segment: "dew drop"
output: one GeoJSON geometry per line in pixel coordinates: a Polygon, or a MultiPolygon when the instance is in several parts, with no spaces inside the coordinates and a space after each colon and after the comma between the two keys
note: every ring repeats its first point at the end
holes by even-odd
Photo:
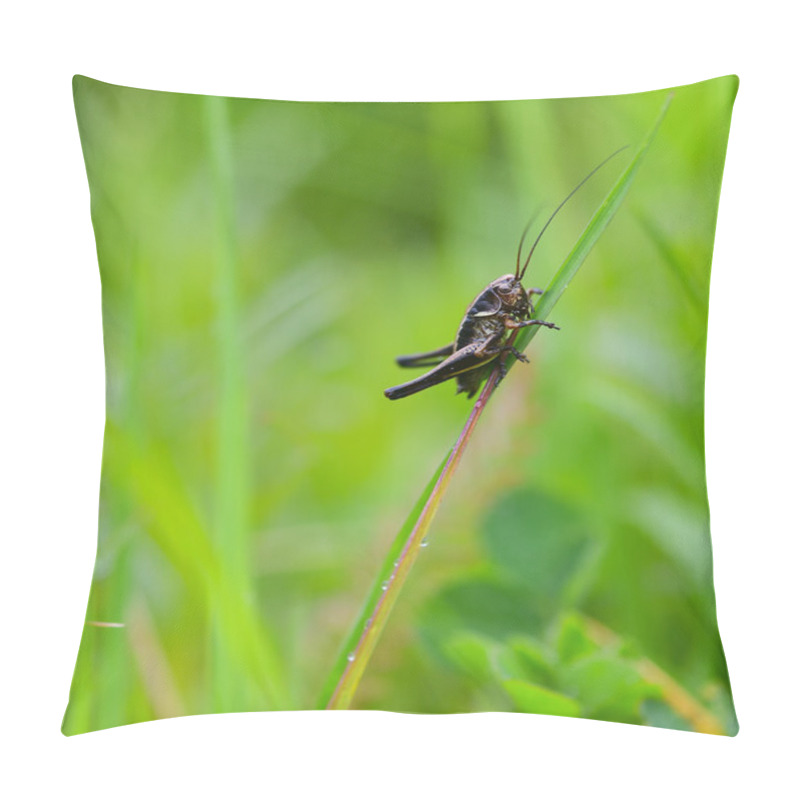
{"type": "Polygon", "coordinates": [[[425,538],[421,541],[420,546],[420,548],[424,548],[428,546],[429,543],[428,542],[427,538],[425,538]]]}
{"type": "Polygon", "coordinates": [[[384,591],[388,590],[390,583],[390,581],[384,581],[382,585],[382,590],[384,591]]]}
{"type": "Polygon", "coordinates": [[[348,662],[352,662],[355,660],[355,656],[356,657],[354,652],[352,652],[348,654],[347,659],[348,662]]]}

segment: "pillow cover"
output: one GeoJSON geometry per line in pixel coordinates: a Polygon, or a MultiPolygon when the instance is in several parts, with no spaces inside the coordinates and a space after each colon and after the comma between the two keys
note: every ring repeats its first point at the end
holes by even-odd
{"type": "Polygon", "coordinates": [[[306,103],[196,96],[125,88],[75,76],[74,91],[102,282],[107,407],[96,567],[63,732],[74,734],[140,721],[197,713],[336,707],[439,713],[492,710],[564,715],[732,735],[738,730],[716,618],[704,468],[703,391],[710,260],[727,139],[738,79],[725,77],[667,91],[580,99],[441,103],[306,103]],[[455,393],[466,376],[477,385],[511,352],[501,334],[532,316],[505,304],[501,289],[490,289],[491,307],[469,302],[497,278],[519,270],[536,242],[524,280],[538,309],[552,305],[559,265],[576,263],[575,242],[595,246],[548,317],[560,330],[544,330],[496,391],[430,532],[432,546],[423,550],[369,662],[348,645],[347,631],[375,620],[358,614],[396,533],[475,402],[455,393]],[[382,391],[430,370],[430,386],[397,404],[382,391]],[[360,669],[347,702],[330,703],[343,671],[357,658],[360,669]],[[427,353],[407,375],[394,363],[397,353],[427,353]],[[519,239],[537,209],[524,245],[519,239]]]}

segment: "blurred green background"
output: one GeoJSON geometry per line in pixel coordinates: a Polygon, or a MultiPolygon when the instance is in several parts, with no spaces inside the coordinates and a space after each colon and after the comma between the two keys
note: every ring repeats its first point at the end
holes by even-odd
{"type": "MultiPolygon", "coordinates": [[[[568,100],[399,104],[301,103],[192,96],[117,87],[76,76],[74,88],[102,280],[107,406],[97,561],[64,730],[70,734],[180,714],[317,707],[320,690],[395,534],[463,425],[471,404],[449,382],[399,402],[386,401],[381,390],[418,374],[396,368],[393,357],[451,343],[467,303],[491,280],[513,270],[520,232],[535,209],[551,210],[590,169],[623,144],[634,146],[599,172],[560,213],[537,249],[526,284],[545,286],[658,114],[666,92],[568,100]]],[[[736,78],[726,77],[676,89],[670,109],[623,206],[551,316],[562,331],[542,331],[527,352],[533,363],[514,367],[487,410],[357,693],[355,707],[417,712],[534,711],[734,734],[737,727],[715,614],[703,450],[703,388],[709,276],[716,213],[736,78]]]]}

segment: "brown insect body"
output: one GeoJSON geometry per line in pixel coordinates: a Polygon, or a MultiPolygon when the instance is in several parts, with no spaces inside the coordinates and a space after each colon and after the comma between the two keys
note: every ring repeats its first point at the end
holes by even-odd
{"type": "Polygon", "coordinates": [[[500,359],[512,354],[519,360],[528,361],[525,356],[508,343],[509,336],[515,329],[536,325],[559,329],[552,323],[533,318],[534,309],[530,296],[543,293],[539,289],[527,290],[522,286],[522,281],[536,247],[545,231],[558,212],[586,181],[606,163],[625,148],[621,148],[598,165],[571,191],[550,216],[531,247],[524,264],[521,264],[522,247],[531,221],[523,232],[518,248],[515,273],[498,277],[478,294],[468,308],[456,334],[454,343],[430,352],[398,357],[396,361],[401,367],[431,367],[430,371],[413,380],[385,390],[384,395],[390,399],[403,398],[452,378],[456,379],[457,393],[466,392],[468,397],[472,397],[500,359]]]}
{"type": "Polygon", "coordinates": [[[457,332],[454,344],[426,353],[398,357],[397,364],[406,367],[435,367],[427,373],[412,381],[388,389],[383,393],[390,399],[399,399],[452,378],[456,379],[457,393],[466,392],[468,397],[473,397],[499,357],[513,352],[520,360],[528,360],[506,343],[512,329],[534,324],[557,328],[553,323],[530,319],[533,308],[530,301],[530,295],[540,290],[525,291],[517,274],[507,274],[495,280],[479,293],[469,306],[457,332]]]}
{"type": "Polygon", "coordinates": [[[488,359],[484,369],[477,369],[461,373],[456,377],[457,393],[466,392],[468,398],[473,396],[494,365],[494,361],[501,353],[509,332],[506,320],[521,322],[530,318],[532,307],[528,293],[512,273],[495,280],[479,294],[469,306],[456,335],[455,346],[456,351],[462,350],[473,342],[484,342],[483,351],[497,349],[496,355],[488,359]]]}

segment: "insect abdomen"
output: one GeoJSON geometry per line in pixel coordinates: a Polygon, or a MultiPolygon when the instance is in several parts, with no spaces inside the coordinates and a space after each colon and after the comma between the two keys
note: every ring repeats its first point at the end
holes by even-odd
{"type": "Polygon", "coordinates": [[[504,327],[501,319],[499,319],[498,314],[502,307],[501,301],[492,288],[488,287],[475,299],[468,309],[456,335],[456,350],[476,341],[497,335],[504,327]]]}

